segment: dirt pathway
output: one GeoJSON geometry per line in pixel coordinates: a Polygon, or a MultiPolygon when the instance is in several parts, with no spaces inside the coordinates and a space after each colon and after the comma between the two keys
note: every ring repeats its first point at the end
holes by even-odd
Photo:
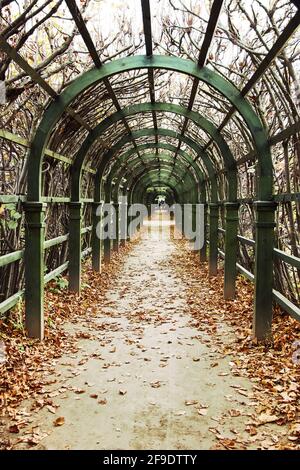
{"type": "MultiPolygon", "coordinates": [[[[53,403],[36,412],[30,426],[31,431],[37,429],[46,435],[38,448],[55,449],[199,449],[222,448],[257,448],[256,439],[246,428],[257,401],[251,399],[252,385],[250,381],[232,374],[231,355],[221,355],[211,341],[209,328],[200,332],[190,314],[190,307],[187,301],[187,286],[174,269],[178,247],[168,236],[169,228],[168,224],[159,229],[153,221],[151,235],[145,230],[144,235],[128,256],[115,284],[107,292],[103,311],[82,324],[67,323],[65,327],[68,333],[76,333],[81,337],[79,354],[64,355],[56,364],[57,372],[53,378],[53,385],[48,387],[47,392],[53,403]]],[[[218,326],[222,341],[229,341],[232,334],[221,322],[218,326]]],[[[23,404],[25,417],[31,402],[23,404]]]]}

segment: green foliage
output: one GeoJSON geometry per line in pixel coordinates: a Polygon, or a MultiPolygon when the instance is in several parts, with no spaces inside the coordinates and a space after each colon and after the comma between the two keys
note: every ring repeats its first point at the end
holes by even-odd
{"type": "Polygon", "coordinates": [[[53,287],[49,289],[53,292],[56,293],[57,293],[67,288],[68,286],[68,280],[61,276],[57,276],[54,280],[55,283],[53,287]]]}
{"type": "Polygon", "coordinates": [[[22,215],[16,209],[16,205],[14,204],[8,204],[6,205],[5,206],[5,213],[6,217],[1,220],[1,222],[5,229],[5,227],[6,227],[11,230],[15,230],[17,228],[19,223],[19,219],[21,219],[22,215]]]}
{"type": "Polygon", "coordinates": [[[24,332],[25,328],[24,321],[23,322],[22,304],[22,300],[20,299],[18,303],[16,305],[13,311],[13,313],[10,317],[10,321],[14,328],[17,330],[24,332]]]}

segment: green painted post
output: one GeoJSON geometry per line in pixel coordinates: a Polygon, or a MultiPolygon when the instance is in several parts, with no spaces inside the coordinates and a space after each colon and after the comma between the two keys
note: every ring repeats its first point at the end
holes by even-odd
{"type": "MultiPolygon", "coordinates": [[[[105,217],[107,220],[107,222],[103,228],[103,230],[107,231],[108,233],[104,239],[103,241],[104,261],[105,263],[109,263],[111,259],[111,237],[109,236],[110,228],[111,230],[112,219],[112,215],[110,212],[110,216],[108,221],[108,216],[106,213],[105,217]]],[[[108,205],[108,203],[105,204],[108,205]]]]}
{"type": "Polygon", "coordinates": [[[119,209],[119,203],[115,203],[114,206],[115,210],[115,214],[116,230],[115,237],[113,240],[113,249],[114,251],[118,251],[119,249],[119,238],[120,232],[119,234],[120,228],[120,221],[119,216],[120,218],[119,209]]]}
{"type": "Polygon", "coordinates": [[[207,235],[207,207],[208,207],[207,203],[204,203],[204,215],[203,220],[204,228],[203,226],[204,239],[203,246],[200,250],[200,262],[206,262],[207,260],[207,239],[206,241],[207,235]]]}
{"type": "Polygon", "coordinates": [[[132,218],[133,217],[129,215],[128,210],[128,205],[127,208],[127,214],[126,218],[127,228],[127,234],[126,241],[129,242],[131,238],[131,236],[134,235],[130,233],[130,225],[132,218]]]}
{"type": "Polygon", "coordinates": [[[273,201],[256,201],[254,204],[256,211],[256,226],[255,249],[255,291],[254,302],[253,333],[258,340],[267,340],[271,337],[272,309],[273,268],[274,238],[274,229],[275,225],[274,221],[276,208],[277,204],[273,201]]]}
{"type": "Polygon", "coordinates": [[[80,293],[81,283],[81,212],[82,206],[81,202],[69,202],[69,215],[70,219],[69,226],[69,290],[73,292],[80,293]]]}
{"type": "MultiPolygon", "coordinates": [[[[192,229],[193,233],[196,233],[197,228],[196,223],[197,225],[197,202],[196,204],[192,204],[192,229]]],[[[200,250],[198,248],[196,251],[195,249],[195,253],[199,255],[200,254],[200,250]]]]}
{"type": "Polygon", "coordinates": [[[127,224],[127,212],[128,208],[127,204],[127,200],[122,199],[122,201],[119,205],[119,209],[120,229],[120,236],[121,234],[120,246],[124,246],[126,245],[128,229],[127,224]]]}
{"type": "Polygon", "coordinates": [[[92,238],[91,242],[92,246],[92,269],[98,272],[101,272],[101,239],[100,235],[101,229],[101,208],[100,210],[101,203],[99,200],[98,202],[94,201],[92,208],[92,238]]]}
{"type": "Polygon", "coordinates": [[[24,204],[26,216],[25,242],[25,324],[29,337],[37,338],[41,340],[44,338],[44,248],[45,226],[44,220],[46,207],[45,203],[31,201],[24,204]]]}
{"type": "Polygon", "coordinates": [[[174,223],[175,227],[182,237],[183,235],[184,237],[183,228],[183,210],[182,206],[180,202],[177,202],[175,209],[173,213],[174,223]],[[177,209],[177,213],[176,211],[177,209]]]}
{"type": "Polygon", "coordinates": [[[213,276],[217,275],[218,251],[218,217],[219,211],[217,203],[209,203],[209,243],[209,276],[213,276]]]}
{"type": "Polygon", "coordinates": [[[225,205],[225,211],[226,209],[225,218],[226,223],[225,232],[225,252],[224,275],[224,299],[233,299],[235,296],[236,272],[236,268],[238,247],[238,240],[237,236],[238,230],[238,215],[239,203],[233,202],[226,202],[225,205]]]}

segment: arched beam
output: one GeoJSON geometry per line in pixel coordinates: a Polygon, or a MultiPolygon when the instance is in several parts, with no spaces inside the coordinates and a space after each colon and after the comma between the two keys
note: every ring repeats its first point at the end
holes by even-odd
{"type": "MultiPolygon", "coordinates": [[[[174,170],[174,166],[172,161],[168,161],[160,162],[154,161],[150,163],[149,168],[143,168],[139,164],[132,169],[130,176],[128,180],[129,187],[135,179],[140,175],[144,173],[149,175],[153,171],[159,171],[161,174],[164,169],[170,169],[170,168],[174,170]]],[[[173,171],[174,176],[177,175],[181,182],[184,189],[187,183],[191,185],[186,189],[197,186],[197,182],[191,173],[187,173],[185,177],[187,181],[183,180],[184,171],[185,167],[182,168],[176,167],[176,171],[173,171]],[[179,170],[183,169],[182,174],[179,170]]]]}
{"type": "MultiPolygon", "coordinates": [[[[106,182],[110,187],[114,182],[114,187],[118,186],[118,181],[122,179],[123,177],[127,177],[129,172],[130,175],[134,174],[135,170],[143,164],[138,156],[126,163],[119,167],[116,162],[114,166],[113,166],[107,178],[106,182]],[[113,182],[114,177],[118,178],[113,182]]],[[[174,165],[174,160],[172,156],[160,154],[159,157],[155,154],[147,154],[143,156],[143,160],[148,166],[155,164],[159,168],[161,164],[169,164],[174,165]]],[[[184,177],[189,167],[187,160],[178,160],[175,164],[177,169],[182,175],[184,177]]],[[[199,175],[198,171],[196,174],[196,179],[194,179],[195,185],[199,184],[204,180],[203,175],[201,171],[199,175]]]]}
{"type": "MultiPolygon", "coordinates": [[[[126,117],[142,113],[153,111],[158,112],[168,112],[185,117],[187,117],[212,138],[218,147],[223,160],[225,171],[225,175],[228,181],[229,188],[228,195],[228,199],[232,201],[236,200],[237,186],[236,167],[236,163],[231,151],[225,140],[214,124],[196,112],[190,111],[186,108],[178,105],[166,103],[141,103],[124,109],[120,112],[115,113],[104,120],[89,134],[83,143],[76,156],[72,168],[72,200],[79,200],[80,194],[80,183],[81,173],[85,158],[89,149],[94,142],[98,138],[114,123],[126,116],[126,117]]],[[[112,150],[105,154],[101,163],[101,173],[105,171],[105,166],[112,157],[112,150]]],[[[203,151],[202,147],[198,145],[196,151],[199,158],[209,160],[208,153],[203,151]]],[[[177,138],[190,145],[193,141],[191,138],[177,134],[177,138]]],[[[156,129],[148,131],[150,135],[156,136],[156,129]]],[[[138,132],[142,132],[143,130],[133,132],[138,136],[138,132]]],[[[120,138],[119,145],[121,146],[123,141],[120,138]]],[[[127,142],[126,135],[124,138],[127,142]]]]}
{"type": "Polygon", "coordinates": [[[146,68],[171,70],[194,77],[211,86],[228,99],[236,110],[240,113],[251,133],[258,155],[258,182],[257,193],[259,198],[263,200],[270,200],[272,196],[272,162],[266,132],[259,118],[248,101],[233,84],[224,79],[221,75],[205,67],[200,68],[192,61],[170,56],[154,56],[149,57],[145,56],[134,56],[120,59],[109,62],[98,69],[94,68],[86,72],[72,82],[61,94],[58,99],[51,104],[45,113],[33,140],[28,161],[28,180],[29,184],[28,199],[32,201],[41,201],[41,169],[44,150],[52,130],[65,110],[71,105],[72,101],[88,88],[111,76],[128,71],[146,68]]]}
{"type": "MultiPolygon", "coordinates": [[[[215,171],[212,163],[209,157],[206,153],[202,151],[201,147],[191,139],[184,137],[182,140],[179,135],[174,131],[166,129],[157,129],[157,135],[167,136],[171,137],[175,139],[180,139],[196,152],[198,156],[201,156],[203,162],[212,185],[212,200],[215,201],[217,200],[217,185],[215,171]]],[[[192,168],[199,174],[200,169],[196,162],[192,158],[187,152],[181,152],[180,156],[187,161],[192,168]]],[[[126,161],[131,155],[135,153],[133,149],[130,149],[116,159],[116,162],[120,162],[121,165],[126,162],[126,161]]],[[[151,133],[152,129],[145,129],[138,132],[140,133],[138,134],[139,138],[143,136],[154,135],[151,133]]],[[[174,152],[174,146],[172,150],[169,144],[159,143],[159,145],[155,147],[156,149],[161,148],[174,152]]],[[[152,148],[152,144],[143,144],[145,147],[138,146],[137,149],[139,152],[145,148],[152,148]]]]}
{"type": "MultiPolygon", "coordinates": [[[[114,177],[128,165],[132,162],[136,161],[136,159],[132,159],[129,163],[128,159],[138,151],[140,155],[141,150],[153,148],[160,149],[164,149],[175,153],[177,148],[171,144],[159,143],[158,145],[154,143],[150,143],[146,144],[143,144],[137,147],[137,149],[130,149],[119,157],[114,163],[109,172],[107,180],[110,185],[114,177]]],[[[182,159],[182,161],[185,165],[187,171],[189,168],[193,168],[198,178],[199,182],[204,180],[204,176],[199,166],[195,163],[190,155],[186,151],[182,151],[178,153],[182,159]]],[[[215,176],[211,169],[210,162],[208,162],[208,170],[211,177],[212,184],[213,190],[213,201],[217,196],[217,188],[215,176]]],[[[152,156],[152,158],[161,160],[161,154],[152,156]]],[[[174,159],[170,156],[165,154],[165,158],[168,157],[173,163],[174,159]]],[[[143,155],[143,161],[149,156],[149,154],[143,155]]],[[[172,132],[170,132],[170,136],[174,136],[172,132]]]]}
{"type": "MultiPolygon", "coordinates": [[[[133,56],[109,62],[98,69],[93,69],[85,73],[68,86],[56,100],[49,106],[42,119],[32,143],[28,161],[28,194],[26,206],[26,229],[25,271],[26,285],[25,291],[26,313],[26,318],[29,318],[30,335],[42,337],[43,310],[43,272],[44,208],[41,202],[42,190],[42,177],[41,173],[44,151],[50,135],[63,113],[69,107],[73,100],[90,87],[111,76],[128,71],[143,69],[164,69],[186,74],[196,78],[212,87],[230,101],[234,109],[240,113],[252,136],[257,156],[257,187],[256,194],[259,201],[256,202],[257,216],[256,225],[255,278],[255,302],[254,333],[259,339],[267,336],[270,332],[272,317],[272,290],[273,268],[272,262],[274,241],[274,205],[272,205],[272,186],[273,180],[271,155],[266,132],[259,118],[248,101],[234,85],[226,80],[217,73],[205,67],[201,68],[190,60],[166,56],[133,56]]],[[[72,245],[73,233],[78,232],[79,223],[74,221],[80,220],[80,203],[75,202],[71,208],[71,220],[75,222],[70,228],[70,249],[72,253],[72,245]]],[[[228,221],[232,218],[230,214],[228,221]]],[[[70,268],[72,264],[70,259],[70,268]]]]}
{"type": "MultiPolygon", "coordinates": [[[[107,164],[113,157],[116,152],[129,142],[130,136],[128,135],[123,138],[113,147],[105,155],[101,161],[97,172],[95,178],[95,200],[100,200],[100,192],[101,180],[105,170],[107,164]]],[[[217,200],[217,186],[215,173],[211,162],[207,155],[203,154],[202,157],[203,163],[204,163],[211,181],[212,189],[212,200],[217,200]]],[[[187,156],[187,152],[180,149],[177,152],[177,148],[173,145],[159,142],[159,144],[151,143],[142,144],[138,146],[139,151],[149,148],[161,148],[175,153],[176,152],[183,156],[187,156]]],[[[236,200],[236,188],[235,184],[236,178],[236,174],[233,181],[231,178],[229,186],[230,190],[230,195],[236,200]]],[[[132,148],[123,153],[122,158],[128,158],[136,152],[136,148],[132,148]]],[[[131,135],[136,135],[134,131],[131,135]]],[[[196,143],[192,148],[195,148],[196,143]]],[[[77,189],[79,187],[76,185],[77,189]]]]}
{"type": "MultiPolygon", "coordinates": [[[[117,178],[112,189],[112,197],[113,201],[117,202],[118,195],[119,191],[119,187],[121,183],[124,176],[126,177],[128,172],[130,173],[135,171],[135,168],[142,164],[137,156],[135,159],[130,161],[127,165],[124,165],[120,168],[116,168],[116,163],[108,176],[107,183],[108,187],[112,187],[112,181],[116,174],[117,178]]],[[[166,155],[167,156],[161,155],[159,157],[159,163],[157,160],[157,154],[147,155],[149,154],[143,156],[143,160],[149,160],[151,164],[151,162],[155,162],[159,165],[160,162],[164,163],[167,162],[173,164],[174,160],[172,156],[166,155]]],[[[183,162],[179,163],[176,160],[176,165],[181,167],[184,175],[188,168],[189,163],[184,159],[183,162]]],[[[200,186],[204,180],[202,172],[196,173],[198,178],[195,182],[195,185],[200,186]]]]}
{"type": "Polygon", "coordinates": [[[184,186],[182,181],[181,176],[174,172],[172,172],[172,169],[162,169],[159,176],[157,174],[157,170],[150,170],[144,169],[131,183],[129,191],[130,194],[133,194],[137,184],[141,184],[145,180],[151,182],[155,180],[163,182],[162,184],[169,183],[175,187],[176,184],[177,192],[180,199],[180,194],[184,194],[184,186]],[[165,176],[170,177],[171,175],[171,179],[166,181],[164,180],[165,176]]]}

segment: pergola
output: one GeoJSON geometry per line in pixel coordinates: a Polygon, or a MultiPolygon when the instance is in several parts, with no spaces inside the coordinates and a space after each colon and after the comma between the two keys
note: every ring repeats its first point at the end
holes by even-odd
{"type": "MultiPolygon", "coordinates": [[[[299,122],[270,137],[267,128],[247,97],[300,25],[300,11],[297,11],[241,90],[214,70],[205,66],[223,6],[223,0],[214,0],[197,62],[172,56],[153,54],[150,0],[141,0],[146,54],[102,62],[75,0],[66,0],[69,10],[95,66],[78,77],[58,95],[42,76],[0,35],[0,48],[6,54],[49,95],[50,99],[31,143],[2,129],[0,137],[30,148],[28,159],[28,192],[23,204],[26,215],[26,236],[25,251],[20,250],[0,257],[0,267],[25,257],[25,292],[21,291],[0,304],[0,311],[4,312],[13,306],[25,294],[26,326],[30,336],[42,339],[44,334],[44,284],[67,269],[69,274],[69,289],[80,293],[82,257],[91,254],[93,268],[100,271],[102,252],[101,242],[96,235],[96,228],[101,218],[96,209],[103,200],[118,208],[120,194],[126,195],[128,202],[145,202],[150,193],[153,201],[163,187],[177,203],[205,204],[206,242],[200,253],[200,262],[205,262],[208,254],[209,270],[211,276],[217,275],[218,258],[224,259],[224,297],[233,300],[238,270],[254,283],[255,294],[253,323],[253,334],[261,341],[271,335],[272,309],[274,300],[293,317],[300,320],[300,308],[273,287],[273,262],[275,256],[300,270],[300,259],[275,248],[274,217],[277,205],[284,197],[274,194],[271,147],[300,132],[299,122]],[[256,216],[254,240],[238,235],[239,206],[247,201],[238,198],[237,185],[238,168],[247,161],[255,162],[256,182],[254,204],[256,216]],[[190,77],[192,82],[190,95],[186,97],[186,106],[156,100],[155,75],[156,71],[170,71],[190,77]],[[149,99],[126,106],[122,105],[116,95],[112,81],[114,77],[136,71],[147,73],[149,99]],[[44,158],[52,158],[70,166],[70,193],[60,198],[44,196],[44,158]],[[69,205],[69,234],[45,241],[45,205],[60,201],[69,205]],[[212,122],[194,106],[199,88],[205,86],[231,105],[219,126],[212,122]],[[236,115],[253,147],[251,152],[237,160],[221,131],[236,115]],[[100,86],[115,109],[102,118],[85,116],[79,108],[88,97],[98,96],[100,86]],[[45,275],[44,270],[45,249],[68,240],[69,253],[67,262],[45,275]],[[57,138],[63,139],[67,131],[67,124],[73,123],[74,132],[70,137],[76,139],[76,151],[74,156],[64,155],[53,149],[57,138]],[[238,244],[244,244],[255,247],[255,269],[253,274],[237,262],[238,244]],[[182,125],[176,130],[171,127],[160,127],[158,118],[161,113],[180,118],[182,125]],[[92,226],[83,227],[83,206],[90,203],[93,208],[92,226]],[[85,198],[83,188],[86,177],[93,180],[93,197],[85,198]],[[91,231],[91,246],[82,251],[82,234],[91,231]],[[207,139],[205,144],[188,131],[190,122],[200,135],[205,134],[207,139]],[[225,226],[219,227],[219,210],[225,209],[225,226]],[[219,248],[219,236],[224,237],[224,249],[219,248]],[[114,141],[108,140],[112,130],[116,131],[114,141]],[[224,198],[220,189],[221,180],[224,187],[224,198]],[[98,151],[100,142],[103,150],[98,151]],[[107,139],[107,149],[103,149],[107,139]]],[[[104,256],[107,261],[110,257],[110,251],[118,246],[118,242],[113,245],[109,242],[104,244],[104,256]]],[[[284,194],[285,200],[299,200],[299,193],[284,194]]],[[[13,196],[0,195],[0,201],[11,201],[13,196]]]]}

